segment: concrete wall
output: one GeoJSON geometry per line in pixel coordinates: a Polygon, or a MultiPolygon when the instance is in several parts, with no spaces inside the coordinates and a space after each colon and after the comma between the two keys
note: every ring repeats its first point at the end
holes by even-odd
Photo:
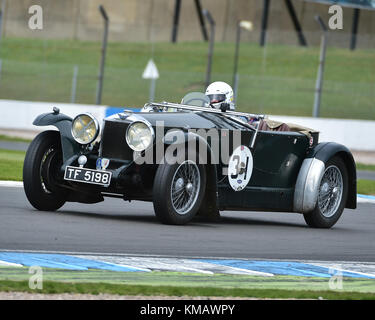
{"type": "MultiPolygon", "coordinates": [[[[170,41],[175,0],[47,0],[6,0],[6,7],[4,28],[6,36],[56,38],[62,38],[86,40],[100,40],[102,32],[102,20],[98,10],[99,3],[104,5],[110,18],[110,41],[170,41]],[[40,31],[33,31],[28,28],[28,8],[36,3],[42,6],[44,17],[44,29],[40,31]]],[[[245,19],[254,21],[255,30],[251,33],[243,33],[243,41],[258,41],[263,7],[263,0],[201,0],[202,6],[210,11],[216,21],[216,41],[234,41],[237,21],[245,19]]],[[[283,0],[272,0],[269,21],[269,42],[289,43],[293,44],[297,43],[297,38],[283,0]]],[[[302,0],[292,0],[309,44],[318,44],[320,37],[319,27],[314,19],[315,14],[320,14],[327,24],[329,17],[327,5],[310,3],[302,0]]],[[[194,2],[193,0],[183,0],[180,19],[180,26],[178,40],[183,41],[196,41],[202,39],[194,2]]],[[[364,47],[375,47],[375,11],[368,11],[362,10],[360,18],[358,45],[364,47]]],[[[349,46],[353,9],[344,7],[344,30],[332,32],[333,42],[338,45],[349,46]]]]}

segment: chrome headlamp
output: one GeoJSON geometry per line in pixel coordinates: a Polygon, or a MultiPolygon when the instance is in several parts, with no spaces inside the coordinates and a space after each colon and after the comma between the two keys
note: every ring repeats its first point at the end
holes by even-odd
{"type": "Polygon", "coordinates": [[[97,119],[90,114],[86,113],[77,115],[73,120],[71,131],[72,135],[77,143],[85,145],[89,144],[94,141],[97,137],[99,133],[100,129],[97,119]]]}
{"type": "Polygon", "coordinates": [[[154,131],[152,127],[149,123],[142,121],[138,120],[130,124],[127,129],[126,134],[126,141],[130,148],[138,152],[142,151],[148,148],[152,143],[154,139],[154,131]]]}

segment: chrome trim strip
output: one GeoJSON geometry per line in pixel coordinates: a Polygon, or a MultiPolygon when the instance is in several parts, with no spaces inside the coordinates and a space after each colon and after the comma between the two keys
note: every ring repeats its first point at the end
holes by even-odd
{"type": "Polygon", "coordinates": [[[254,149],[254,145],[256,140],[259,129],[260,123],[260,121],[259,121],[256,127],[255,134],[254,132],[250,148],[253,149],[254,149]]]}
{"type": "Polygon", "coordinates": [[[103,146],[102,144],[105,128],[106,121],[107,120],[103,119],[101,128],[102,128],[101,132],[100,133],[100,137],[99,148],[98,152],[100,159],[102,156],[102,150],[103,146]]]}
{"type": "Polygon", "coordinates": [[[193,111],[197,111],[213,113],[230,116],[242,116],[260,119],[264,119],[265,115],[260,114],[256,114],[246,113],[229,110],[228,110],[224,112],[219,109],[212,108],[206,107],[201,107],[189,105],[166,102],[157,103],[153,102],[151,103],[145,104],[145,107],[149,107],[148,106],[152,107],[153,106],[157,108],[173,108],[177,109],[193,111]]]}

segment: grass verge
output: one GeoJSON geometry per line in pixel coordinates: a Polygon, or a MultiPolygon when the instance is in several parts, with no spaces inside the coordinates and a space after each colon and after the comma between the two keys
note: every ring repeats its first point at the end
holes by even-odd
{"type": "Polygon", "coordinates": [[[360,179],[357,182],[357,192],[360,194],[371,195],[375,195],[375,182],[374,180],[370,180],[360,179]]]}
{"type": "Polygon", "coordinates": [[[29,139],[28,139],[12,136],[1,134],[0,135],[0,141],[18,142],[22,142],[29,143],[32,141],[29,139]]]}
{"type": "Polygon", "coordinates": [[[119,295],[141,295],[145,296],[152,295],[179,296],[234,297],[315,299],[320,297],[327,299],[370,299],[375,300],[375,280],[363,278],[342,278],[342,290],[331,290],[329,286],[329,278],[288,276],[262,277],[258,276],[221,274],[207,275],[195,273],[165,272],[121,272],[93,269],[78,271],[61,269],[43,268],[43,288],[39,290],[29,289],[29,282],[30,276],[28,267],[14,267],[0,266],[0,291],[9,292],[13,291],[49,294],[67,293],[88,294],[96,294],[103,293],[119,295]]]}
{"type": "MultiPolygon", "coordinates": [[[[41,101],[70,102],[74,66],[78,66],[76,103],[95,103],[98,64],[100,60],[101,42],[43,39],[28,39],[5,37],[2,41],[0,52],[2,63],[3,75],[1,79],[0,98],[22,100],[41,101]]],[[[204,82],[207,63],[207,44],[203,42],[179,42],[174,44],[165,42],[148,43],[110,42],[108,46],[102,104],[117,106],[142,106],[148,99],[150,82],[141,77],[148,60],[152,57],[158,66],[160,77],[157,81],[155,96],[156,101],[168,100],[178,102],[189,91],[204,91],[204,82]]],[[[319,47],[309,46],[308,48],[288,45],[269,44],[264,49],[257,44],[243,41],[241,45],[241,52],[239,59],[238,111],[257,113],[311,116],[313,106],[316,74],[319,61],[319,47]]],[[[355,52],[329,46],[327,50],[327,57],[320,115],[325,117],[375,120],[375,115],[373,107],[374,95],[374,82],[373,71],[375,67],[375,50],[358,48],[355,52]]],[[[219,80],[232,84],[233,73],[234,42],[216,42],[212,68],[212,81],[219,80]]]]}
{"type": "Polygon", "coordinates": [[[0,180],[22,181],[22,175],[23,163],[25,155],[25,152],[21,151],[17,151],[0,149],[0,180]]]}
{"type": "Polygon", "coordinates": [[[135,295],[150,296],[154,295],[173,296],[182,296],[227,297],[238,298],[242,297],[255,298],[263,298],[286,299],[290,298],[297,299],[317,299],[348,300],[375,300],[375,293],[346,292],[326,291],[291,290],[263,289],[218,288],[202,287],[185,287],[163,286],[130,285],[103,283],[68,283],[49,281],[43,282],[43,289],[30,289],[28,281],[8,281],[4,280],[0,282],[0,291],[7,292],[23,292],[49,294],[71,293],[80,294],[92,294],[96,295],[100,293],[104,294],[125,295],[135,295]]]}
{"type": "Polygon", "coordinates": [[[365,164],[357,163],[356,166],[357,166],[357,170],[370,171],[375,171],[375,165],[365,164]]]}

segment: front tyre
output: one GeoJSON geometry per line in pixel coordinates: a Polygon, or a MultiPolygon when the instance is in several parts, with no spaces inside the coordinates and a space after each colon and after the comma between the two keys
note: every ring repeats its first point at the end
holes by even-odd
{"type": "Polygon", "coordinates": [[[179,164],[170,165],[168,164],[163,164],[159,166],[155,177],[153,191],[153,203],[156,216],[162,223],[180,225],[188,223],[197,213],[201,205],[206,186],[206,174],[204,165],[199,165],[194,161],[190,160],[186,160],[179,164]]]}
{"type": "Polygon", "coordinates": [[[26,153],[23,169],[23,180],[26,196],[33,207],[39,210],[46,211],[55,211],[65,204],[67,193],[63,188],[58,186],[60,168],[62,164],[62,153],[60,135],[59,131],[44,131],[35,137],[31,143],[26,153]]]}
{"type": "Polygon", "coordinates": [[[346,166],[342,159],[336,156],[330,159],[325,165],[325,169],[319,188],[317,201],[314,210],[311,212],[303,214],[306,222],[310,227],[319,228],[331,228],[339,219],[344,209],[346,203],[348,191],[348,175],[346,166]]]}

